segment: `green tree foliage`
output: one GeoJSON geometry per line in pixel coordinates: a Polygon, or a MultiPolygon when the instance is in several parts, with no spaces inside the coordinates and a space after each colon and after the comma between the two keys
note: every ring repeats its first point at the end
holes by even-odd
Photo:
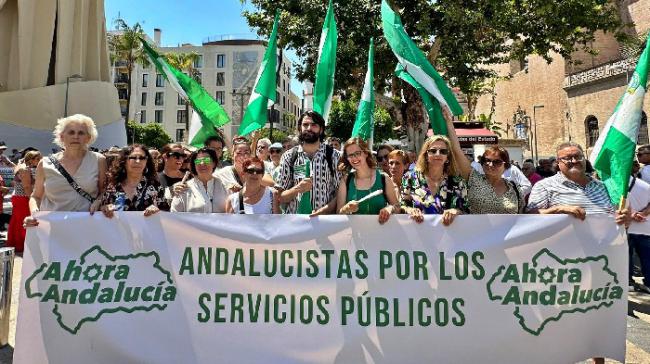
{"type": "Polygon", "coordinates": [[[136,63],[138,63],[144,66],[148,66],[150,62],[148,58],[145,54],[141,45],[140,38],[145,36],[142,26],[138,23],[134,24],[131,28],[123,19],[116,19],[115,24],[117,27],[117,32],[109,34],[107,38],[111,61],[122,61],[126,63],[126,67],[128,71],[127,80],[127,85],[128,93],[126,105],[126,116],[125,120],[128,120],[130,111],[130,102],[132,90],[132,83],[131,76],[136,63]]]}
{"type": "Polygon", "coordinates": [[[269,138],[273,144],[274,143],[277,142],[282,143],[284,139],[288,137],[289,134],[278,129],[274,127],[272,137],[270,137],[270,128],[266,127],[264,128],[259,130],[259,138],[269,138]]]}
{"type": "MultiPolygon", "coordinates": [[[[343,100],[333,100],[331,109],[329,123],[327,128],[328,136],[334,136],[344,141],[351,137],[352,131],[357,111],[359,98],[356,94],[351,97],[343,100]]],[[[383,108],[376,106],[374,113],[375,126],[374,131],[374,141],[378,142],[392,138],[397,138],[393,129],[394,123],[389,113],[383,108]]]]}
{"type": "Polygon", "coordinates": [[[159,149],[166,144],[173,142],[172,138],[168,135],[160,124],[154,123],[141,124],[130,120],[127,124],[127,140],[129,144],[138,143],[150,147],[159,149]]]}

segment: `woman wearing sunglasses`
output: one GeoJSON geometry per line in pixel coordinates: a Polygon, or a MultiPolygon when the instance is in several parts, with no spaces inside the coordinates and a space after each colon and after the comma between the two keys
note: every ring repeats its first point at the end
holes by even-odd
{"type": "Polygon", "coordinates": [[[112,218],[115,211],[144,211],[144,216],[149,216],[159,211],[159,205],[164,203],[164,191],[157,178],[154,161],[146,148],[138,143],[122,149],[118,158],[109,171],[109,183],[103,196],[101,210],[107,218],[112,218]]]}
{"type": "Polygon", "coordinates": [[[514,214],[522,212],[525,205],[524,196],[516,184],[503,178],[504,170],[510,167],[508,152],[503,148],[495,146],[486,149],[480,160],[485,175],[471,167],[470,161],[464,156],[454,128],[450,112],[443,107],[443,115],[446,121],[453,149],[453,153],[458,161],[459,172],[468,185],[468,197],[470,214],[514,214]]]}
{"type": "Polygon", "coordinates": [[[433,135],[425,141],[417,159],[415,169],[407,172],[404,176],[402,184],[402,193],[401,200],[402,208],[418,223],[423,222],[423,214],[441,214],[443,224],[447,225],[451,224],[457,215],[468,212],[467,199],[467,186],[462,177],[458,176],[458,167],[454,156],[451,152],[451,144],[447,137],[440,135],[433,135]]]}
{"type": "Polygon", "coordinates": [[[186,182],[187,188],[173,197],[171,208],[171,212],[223,213],[225,210],[227,192],[220,178],[213,175],[217,165],[218,159],[215,151],[206,147],[204,147],[190,154],[190,167],[194,178],[186,182]]]}
{"type": "Polygon", "coordinates": [[[163,170],[158,175],[158,179],[164,191],[165,201],[165,207],[161,206],[161,210],[169,211],[169,206],[171,205],[171,201],[174,194],[172,189],[174,184],[180,182],[183,178],[184,174],[181,170],[185,157],[184,147],[181,144],[173,143],[164,146],[161,150],[163,161],[163,170]]]}
{"type": "Polygon", "coordinates": [[[226,212],[230,213],[247,214],[276,214],[280,213],[279,200],[275,190],[262,184],[262,180],[265,174],[265,170],[263,161],[256,157],[245,160],[242,165],[243,169],[243,189],[230,195],[226,203],[226,212]]]}
{"type": "Polygon", "coordinates": [[[347,173],[344,182],[340,183],[337,195],[338,214],[356,214],[379,215],[378,219],[380,224],[386,223],[392,214],[400,211],[394,184],[390,177],[376,167],[376,163],[366,142],[359,138],[351,138],[343,146],[343,154],[339,169],[347,173]],[[383,192],[368,199],[358,202],[370,194],[379,190],[383,192]]]}

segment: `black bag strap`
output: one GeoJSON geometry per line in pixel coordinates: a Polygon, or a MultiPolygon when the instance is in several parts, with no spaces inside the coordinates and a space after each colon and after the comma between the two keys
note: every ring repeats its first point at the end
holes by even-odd
{"type": "Polygon", "coordinates": [[[50,161],[54,166],[64,177],[72,188],[80,195],[86,199],[92,204],[96,200],[80,187],[70,174],[63,167],[60,163],[54,156],[50,155],[49,158],[50,161]]]}
{"type": "MultiPolygon", "coordinates": [[[[325,154],[326,160],[330,174],[335,175],[334,164],[333,159],[334,149],[332,145],[326,144],[325,147],[325,154]]],[[[291,154],[289,159],[290,163],[289,166],[291,175],[291,179],[293,180],[294,172],[294,165],[298,157],[298,146],[291,149],[291,154]]]]}
{"type": "Polygon", "coordinates": [[[629,193],[635,185],[636,183],[637,177],[632,176],[632,181],[630,183],[628,190],[629,193]]]}
{"type": "Polygon", "coordinates": [[[521,200],[520,192],[518,187],[516,183],[514,181],[510,180],[508,181],[512,186],[516,195],[517,201],[517,209],[519,213],[519,203],[521,200]]]}
{"type": "Polygon", "coordinates": [[[244,205],[244,197],[242,191],[240,191],[238,192],[239,210],[239,214],[245,214],[244,205]]]}
{"type": "Polygon", "coordinates": [[[454,195],[453,191],[456,184],[454,179],[452,175],[448,175],[446,183],[446,186],[448,190],[447,196],[445,200],[445,204],[444,209],[448,209],[452,208],[451,205],[453,201],[454,195]]]}

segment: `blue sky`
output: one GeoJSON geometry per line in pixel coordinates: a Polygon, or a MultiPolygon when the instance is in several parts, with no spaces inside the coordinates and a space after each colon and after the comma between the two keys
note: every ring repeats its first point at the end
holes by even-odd
{"type": "MultiPolygon", "coordinates": [[[[191,43],[199,46],[205,38],[220,35],[232,34],[245,37],[256,36],[254,30],[250,28],[241,13],[244,8],[238,0],[220,0],[214,1],[196,0],[105,0],[105,13],[108,30],[115,28],[113,21],[119,17],[123,19],[130,25],[139,22],[149,36],[153,39],[153,28],[160,28],[162,32],[162,46],[175,46],[182,43],[191,43]]],[[[294,79],[291,84],[291,90],[301,98],[303,87],[300,82],[294,79]]],[[[289,50],[286,55],[295,63],[297,59],[294,52],[289,50]]],[[[251,5],[246,5],[249,9],[251,5]]]]}

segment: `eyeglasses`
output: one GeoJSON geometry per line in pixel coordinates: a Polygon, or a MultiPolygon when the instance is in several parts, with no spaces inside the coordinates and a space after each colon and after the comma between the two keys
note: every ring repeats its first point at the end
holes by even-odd
{"type": "Polygon", "coordinates": [[[490,166],[499,167],[504,164],[504,161],[500,159],[495,159],[483,158],[482,163],[480,164],[490,166]]]}
{"type": "Polygon", "coordinates": [[[348,159],[353,158],[360,158],[362,157],[364,152],[362,151],[356,151],[356,152],[348,154],[347,153],[347,157],[348,159]]]}
{"type": "Polygon", "coordinates": [[[259,145],[258,147],[257,145],[257,150],[263,150],[268,148],[268,146],[263,145],[259,145]]]}
{"type": "Polygon", "coordinates": [[[645,155],[650,154],[650,152],[637,152],[636,154],[637,156],[641,156],[645,155]]]}
{"type": "Polygon", "coordinates": [[[201,158],[197,158],[194,160],[194,164],[197,165],[203,164],[208,165],[212,163],[212,159],[209,157],[205,157],[201,158]]]}
{"type": "Polygon", "coordinates": [[[280,149],[270,149],[270,154],[281,154],[282,152],[282,150],[280,149]]]}
{"type": "Polygon", "coordinates": [[[264,168],[256,168],[252,167],[250,168],[246,168],[244,171],[248,174],[257,174],[261,175],[264,174],[265,171],[264,168]]]}
{"type": "Polygon", "coordinates": [[[166,154],[168,155],[166,156],[170,157],[180,159],[185,157],[184,153],[180,152],[170,152],[166,154]]]}
{"type": "Polygon", "coordinates": [[[448,149],[440,148],[431,148],[427,150],[427,154],[430,155],[448,155],[448,149]]]}
{"type": "Polygon", "coordinates": [[[146,156],[141,156],[137,155],[139,156],[128,156],[128,160],[139,161],[144,161],[148,159],[146,156]]]}
{"type": "Polygon", "coordinates": [[[574,154],[574,156],[570,156],[559,158],[559,160],[566,164],[571,163],[579,163],[583,161],[584,161],[584,156],[580,155],[575,156],[574,154]]]}
{"type": "Polygon", "coordinates": [[[386,159],[387,159],[387,155],[381,155],[383,156],[377,155],[376,158],[377,162],[381,163],[382,162],[386,159]]]}

